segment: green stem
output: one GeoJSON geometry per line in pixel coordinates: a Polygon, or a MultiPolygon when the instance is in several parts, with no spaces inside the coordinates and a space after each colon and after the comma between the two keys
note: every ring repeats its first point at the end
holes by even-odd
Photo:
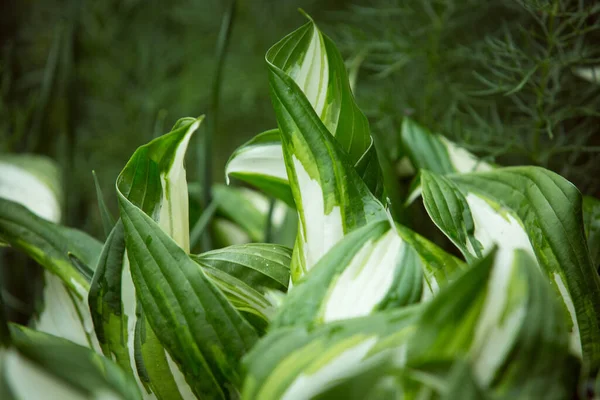
{"type": "MultiPolygon", "coordinates": [[[[207,131],[202,137],[200,153],[203,166],[203,186],[202,184],[203,192],[202,204],[205,209],[212,203],[212,181],[213,159],[212,155],[213,151],[213,140],[217,133],[218,125],[219,101],[222,81],[223,67],[235,15],[236,4],[237,0],[231,0],[230,4],[223,17],[217,43],[216,54],[216,64],[212,83],[211,100],[209,112],[206,123],[207,131]]],[[[210,236],[206,230],[202,236],[203,251],[207,251],[212,249],[212,245],[210,236]]]]}
{"type": "Polygon", "coordinates": [[[275,204],[275,199],[271,198],[269,203],[269,207],[266,219],[265,230],[265,243],[269,243],[272,241],[273,235],[273,227],[272,220],[275,204]]]}
{"type": "MultiPolygon", "coordinates": [[[[206,228],[212,219],[218,207],[218,201],[215,200],[208,205],[205,209],[193,227],[190,234],[190,249],[194,248],[203,234],[206,230],[206,228]]],[[[206,249],[202,249],[203,251],[207,251],[206,249]]]]}

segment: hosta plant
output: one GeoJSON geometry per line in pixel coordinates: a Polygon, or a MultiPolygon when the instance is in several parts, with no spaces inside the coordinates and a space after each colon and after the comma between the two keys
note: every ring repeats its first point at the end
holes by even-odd
{"type": "Polygon", "coordinates": [[[26,376],[12,374],[11,358],[24,356],[23,374],[43,373],[77,389],[80,397],[100,398],[108,390],[117,398],[171,399],[444,398],[569,398],[600,368],[600,280],[597,274],[600,210],[596,199],[584,199],[573,185],[553,172],[535,167],[502,168],[485,162],[414,122],[406,119],[400,137],[417,175],[410,198],[401,198],[388,159],[370,133],[368,121],[355,103],[342,57],[331,40],[311,20],[269,49],[266,62],[277,127],[260,134],[234,152],[226,168],[227,177],[241,181],[277,200],[269,213],[264,196],[248,188],[214,186],[215,202],[199,219],[205,221],[216,206],[245,242],[194,255],[190,253],[206,223],[189,224],[189,196],[184,165],[186,147],[203,118],[181,118],[170,132],[137,149],[116,180],[119,219],[112,219],[99,197],[107,237],[103,244],[83,233],[60,225],[52,213],[42,212],[35,205],[50,204],[48,182],[24,160],[0,163],[4,178],[17,183],[9,198],[0,199],[0,237],[8,244],[28,254],[47,270],[44,303],[31,324],[43,333],[1,323],[0,379],[10,380],[7,398],[25,399],[26,376]],[[398,221],[405,202],[422,201],[431,220],[457,248],[454,255],[398,221]],[[261,242],[266,227],[282,228],[291,208],[299,218],[293,247],[261,242]],[[29,174],[40,185],[20,188],[17,174],[29,174]],[[65,347],[61,357],[49,352],[50,346],[65,347]],[[66,372],[73,365],[82,366],[78,372],[66,372]]]}

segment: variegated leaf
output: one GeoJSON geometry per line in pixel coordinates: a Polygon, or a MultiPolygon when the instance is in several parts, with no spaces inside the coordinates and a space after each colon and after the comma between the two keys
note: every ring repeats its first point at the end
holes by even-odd
{"type": "MultiPolygon", "coordinates": [[[[116,302],[120,299],[122,315],[117,315],[119,308],[115,303],[112,308],[96,309],[97,315],[95,322],[106,321],[107,317],[99,318],[99,314],[114,313],[115,323],[107,326],[105,322],[96,328],[103,333],[106,342],[117,346],[119,342],[126,344],[128,358],[121,354],[121,360],[129,360],[131,370],[134,371],[139,385],[145,387],[144,398],[174,399],[183,398],[193,398],[193,393],[179,367],[164,348],[147,320],[147,315],[138,300],[139,295],[134,284],[133,270],[130,264],[129,245],[126,239],[126,251],[121,263],[118,262],[118,254],[106,259],[105,268],[100,268],[99,276],[95,277],[96,289],[101,298],[115,292],[116,302]],[[106,338],[107,334],[114,335],[110,339],[106,338]],[[120,324],[116,318],[121,318],[120,324]]],[[[137,149],[117,179],[117,191],[120,198],[138,207],[157,222],[160,226],[185,252],[189,252],[189,237],[188,196],[185,170],[183,164],[185,153],[190,139],[202,121],[202,117],[197,119],[187,118],[179,120],[170,132],[137,149]]],[[[104,248],[107,253],[112,250],[107,246],[119,245],[108,241],[104,248]]]]}
{"type": "Polygon", "coordinates": [[[228,183],[230,178],[235,178],[250,184],[268,194],[287,203],[290,207],[295,207],[293,197],[290,188],[284,161],[279,130],[275,129],[261,133],[238,148],[231,156],[225,168],[225,172],[228,183]]]}
{"type": "Polygon", "coordinates": [[[279,42],[269,50],[266,57],[269,68],[271,95],[282,139],[283,151],[288,177],[300,219],[299,232],[295,248],[295,256],[292,261],[292,281],[297,280],[346,234],[370,221],[386,218],[384,208],[369,190],[352,165],[352,160],[359,159],[370,145],[367,121],[354,104],[350,90],[343,89],[348,85],[343,64],[338,67],[325,55],[337,51],[331,40],[321,34],[312,21],[279,42]],[[342,93],[330,99],[329,94],[342,93]],[[336,132],[334,138],[330,132],[336,132]]]}
{"type": "Polygon", "coordinates": [[[272,399],[299,399],[314,398],[345,378],[350,377],[371,366],[382,352],[378,347],[393,338],[395,345],[399,340],[404,341],[411,333],[418,309],[411,307],[402,309],[378,312],[366,317],[342,320],[312,329],[302,325],[291,328],[274,329],[257,344],[244,360],[247,373],[243,389],[243,398],[267,400],[272,399]]]}
{"type": "Polygon", "coordinates": [[[63,197],[60,173],[58,166],[51,159],[41,156],[29,154],[14,155],[10,154],[0,154],[0,197],[19,203],[38,216],[52,222],[59,223],[61,219],[63,197]]]}
{"type": "Polygon", "coordinates": [[[494,257],[495,251],[483,258],[462,276],[447,286],[430,302],[426,304],[415,327],[415,334],[407,345],[406,364],[425,363],[429,360],[466,358],[472,366],[476,381],[482,388],[488,388],[501,398],[508,396],[512,398],[567,398],[576,380],[572,370],[577,364],[569,353],[568,328],[561,307],[547,281],[537,267],[535,260],[525,251],[519,249],[512,252],[511,257],[494,257]]]}
{"type": "Polygon", "coordinates": [[[11,326],[11,342],[8,347],[0,348],[0,395],[3,400],[56,399],[64,400],[109,399],[137,400],[142,398],[133,379],[109,360],[86,348],[60,338],[28,329],[20,326],[11,326]]]}
{"type": "Polygon", "coordinates": [[[600,324],[598,317],[600,310],[600,280],[591,263],[581,217],[581,195],[575,187],[559,175],[538,167],[514,167],[499,169],[492,172],[452,175],[445,179],[430,173],[422,182],[428,187],[423,191],[425,207],[438,227],[459,246],[466,256],[478,257],[477,248],[487,252],[495,244],[499,245],[498,256],[501,263],[511,258],[514,249],[521,249],[535,258],[554,288],[556,295],[562,298],[562,306],[570,323],[572,351],[592,365],[600,363],[600,324]],[[461,213],[452,212],[453,204],[460,204],[461,213]],[[469,220],[474,224],[468,227],[469,220]],[[464,216],[470,214],[471,219],[464,216]]]}
{"type": "MultiPolygon", "coordinates": [[[[452,142],[441,135],[432,133],[424,127],[418,124],[410,118],[405,117],[402,124],[401,135],[402,144],[412,164],[419,170],[427,170],[442,175],[454,173],[463,173],[483,171],[489,171],[495,168],[494,165],[481,160],[471,153],[452,142]]],[[[411,186],[406,202],[411,203],[421,195],[420,175],[417,175],[411,186]]]]}
{"type": "Polygon", "coordinates": [[[401,227],[391,226],[389,221],[378,221],[356,230],[345,237],[320,260],[306,277],[298,282],[288,295],[272,326],[283,326],[322,323],[363,316],[378,310],[401,307],[432,296],[447,280],[454,273],[462,268],[462,263],[408,229],[401,227]]]}
{"type": "Polygon", "coordinates": [[[121,214],[126,234],[127,251],[136,292],[148,321],[156,335],[172,357],[185,375],[185,382],[175,380],[179,389],[187,382],[193,394],[181,394],[185,398],[192,396],[226,399],[236,396],[237,386],[241,383],[236,368],[238,361],[254,343],[258,337],[251,325],[246,321],[185,251],[164,232],[159,225],[119,192],[121,214]]]}
{"type": "MultiPolygon", "coordinates": [[[[0,239],[30,257],[45,268],[44,281],[43,302],[36,314],[34,322],[38,330],[69,339],[77,343],[100,350],[94,331],[89,308],[86,303],[91,277],[101,250],[101,243],[81,231],[58,225],[36,215],[20,204],[0,198],[0,239]]],[[[20,192],[21,197],[29,195],[25,192],[20,192]]],[[[13,193],[13,199],[18,194],[13,193]]]]}

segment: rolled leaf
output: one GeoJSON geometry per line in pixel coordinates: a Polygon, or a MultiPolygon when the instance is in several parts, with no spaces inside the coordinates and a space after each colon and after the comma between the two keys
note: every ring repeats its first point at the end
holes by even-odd
{"type": "Polygon", "coordinates": [[[347,81],[343,65],[324,55],[337,52],[331,41],[319,32],[312,21],[279,42],[269,50],[266,57],[268,66],[271,95],[280,131],[287,172],[300,221],[299,232],[292,264],[292,281],[297,280],[346,234],[370,221],[386,218],[384,208],[371,193],[352,165],[362,156],[371,143],[366,119],[355,106],[347,81]]]}
{"type": "MultiPolygon", "coordinates": [[[[309,16],[309,22],[284,38],[269,50],[266,57],[269,64],[275,67],[295,83],[300,93],[304,94],[310,106],[324,125],[325,130],[334,136],[371,191],[378,197],[382,194],[383,180],[377,156],[370,133],[368,121],[355,102],[344,62],[333,41],[321,32],[309,16]]],[[[238,149],[231,157],[226,168],[226,175],[238,178],[292,205],[288,176],[285,165],[281,142],[276,139],[276,130],[271,130],[259,135],[238,149]]]]}
{"type": "MultiPolygon", "coordinates": [[[[424,182],[429,188],[423,191],[426,208],[437,226],[453,240],[457,240],[458,214],[450,215],[452,197],[440,192],[441,182],[453,185],[454,189],[458,189],[466,201],[474,224],[472,235],[485,252],[495,244],[499,246],[498,259],[509,260],[514,249],[522,249],[535,258],[555,290],[556,295],[562,299],[562,306],[570,323],[572,350],[592,366],[600,363],[600,328],[598,318],[600,310],[600,280],[590,261],[581,214],[581,194],[572,184],[556,174],[538,167],[515,167],[499,169],[492,172],[448,176],[447,181],[430,173],[424,182]]],[[[468,237],[463,235],[460,249],[467,254],[477,255],[471,248],[473,241],[463,242],[468,237]]]]}
{"type": "Polygon", "coordinates": [[[459,261],[404,228],[398,230],[387,221],[378,221],[358,229],[345,237],[324,256],[304,279],[300,280],[288,295],[272,326],[283,326],[322,323],[368,315],[374,311],[403,306],[418,302],[423,296],[429,297],[462,265],[459,261]]]}
{"type": "MultiPolygon", "coordinates": [[[[203,117],[197,119],[183,118],[177,122],[170,133],[164,135],[137,149],[117,179],[117,191],[119,198],[133,204],[157,221],[161,228],[181,246],[185,252],[189,252],[189,237],[188,196],[185,170],[183,164],[186,150],[192,135],[198,128],[203,117]]],[[[137,289],[134,284],[128,248],[122,264],[114,263],[109,264],[105,274],[121,274],[121,286],[122,318],[127,327],[126,335],[111,338],[113,343],[123,339],[127,344],[131,369],[135,372],[138,383],[145,388],[145,397],[150,398],[169,399],[188,398],[193,396],[192,391],[179,367],[171,358],[146,320],[146,313],[138,299],[137,289]]],[[[112,334],[117,335],[119,330],[115,330],[112,334]]]]}

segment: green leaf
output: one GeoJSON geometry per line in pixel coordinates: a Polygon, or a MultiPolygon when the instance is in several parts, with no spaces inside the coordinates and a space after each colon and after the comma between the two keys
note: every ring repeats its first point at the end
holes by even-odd
{"type": "Polygon", "coordinates": [[[415,167],[419,169],[425,169],[438,174],[444,175],[459,172],[463,173],[470,172],[479,172],[490,171],[494,166],[481,160],[466,150],[458,146],[441,135],[432,133],[425,128],[406,116],[402,122],[401,135],[401,140],[408,156],[415,167]]]}
{"type": "Polygon", "coordinates": [[[16,249],[26,254],[45,268],[44,304],[36,317],[36,329],[70,339],[80,344],[96,348],[96,339],[91,321],[90,311],[85,303],[90,285],[85,274],[80,273],[72,258],[73,255],[92,272],[101,251],[101,244],[83,232],[55,224],[37,216],[21,205],[5,199],[0,199],[0,238],[16,249]]]}
{"type": "Polygon", "coordinates": [[[583,196],[583,220],[586,238],[591,257],[592,264],[597,270],[600,266],[600,200],[590,196],[583,196]]]}
{"type": "MultiPolygon", "coordinates": [[[[401,133],[401,139],[403,147],[412,164],[419,170],[427,170],[442,175],[457,173],[479,172],[490,171],[497,167],[492,164],[482,161],[471,153],[438,134],[434,134],[408,117],[405,117],[402,124],[401,133]]],[[[421,195],[420,174],[418,172],[412,183],[405,203],[410,204],[421,195]]]]}
{"type": "Polygon", "coordinates": [[[197,256],[191,255],[192,259],[202,267],[204,271],[214,284],[221,289],[227,298],[238,311],[260,332],[264,332],[275,312],[278,305],[275,295],[286,291],[289,280],[289,266],[291,258],[291,249],[282,246],[270,244],[246,244],[210,251],[197,256]]]}
{"type": "Polygon", "coordinates": [[[450,239],[461,251],[467,260],[472,260],[482,256],[482,245],[474,236],[475,230],[475,226],[468,203],[465,197],[454,183],[443,176],[430,172],[426,170],[422,170],[420,176],[422,188],[423,202],[428,213],[433,221],[450,239]]]}
{"type": "Polygon", "coordinates": [[[88,301],[97,337],[100,345],[105,356],[113,359],[125,370],[133,373],[129,352],[127,348],[128,338],[127,321],[124,317],[123,302],[121,290],[123,267],[123,262],[125,255],[125,240],[123,224],[119,219],[110,233],[104,246],[98,262],[89,293],[88,301]]]}
{"type": "Polygon", "coordinates": [[[236,370],[237,362],[257,339],[256,332],[231,305],[220,290],[215,287],[198,266],[153,220],[119,193],[119,200],[126,237],[127,251],[137,294],[153,330],[185,374],[187,382],[197,396],[207,396],[211,398],[225,398],[234,394],[236,385],[240,383],[236,370]]]}
{"type": "Polygon", "coordinates": [[[430,302],[426,305],[415,327],[415,333],[408,345],[407,360],[409,364],[431,360],[467,358],[472,366],[477,383],[484,388],[489,388],[502,398],[542,398],[552,394],[553,398],[567,398],[577,378],[576,362],[569,353],[567,325],[561,307],[533,258],[524,250],[515,250],[511,259],[495,257],[493,252],[482,259],[463,275],[446,287],[430,302]]]}
{"type": "Polygon", "coordinates": [[[13,348],[5,350],[5,354],[0,354],[0,390],[10,390],[15,399],[82,399],[117,398],[131,400],[142,399],[133,379],[112,362],[88,349],[66,340],[19,326],[13,325],[11,329],[13,340],[13,348]]]}
{"type": "Polygon", "coordinates": [[[461,267],[460,262],[406,229],[390,226],[390,221],[378,221],[358,229],[345,237],[324,256],[304,279],[297,282],[287,297],[272,325],[273,327],[305,324],[326,323],[342,319],[364,316],[378,310],[400,307],[417,302],[424,296],[429,297],[443,284],[448,276],[461,267]]]}
{"type": "Polygon", "coordinates": [[[371,144],[367,122],[353,102],[350,91],[345,91],[347,80],[343,64],[324,56],[337,51],[330,40],[321,34],[313,23],[309,23],[289,35],[270,49],[266,57],[269,68],[271,95],[281,135],[284,156],[288,177],[300,219],[299,232],[292,264],[292,280],[296,280],[313,267],[318,260],[346,234],[370,221],[386,218],[384,208],[371,193],[354,168],[353,163],[359,160],[371,144]],[[330,132],[336,132],[334,138],[330,132]]]}
{"type": "MultiPolygon", "coordinates": [[[[188,194],[185,169],[183,165],[185,153],[192,135],[198,128],[203,118],[184,118],[177,121],[172,131],[138,148],[117,179],[117,191],[120,201],[125,198],[159,223],[159,226],[183,248],[185,252],[189,252],[189,239],[188,194]]],[[[129,253],[123,260],[121,280],[122,318],[127,327],[126,341],[132,370],[136,373],[137,382],[160,399],[177,399],[193,396],[190,385],[186,383],[184,375],[160,342],[158,337],[146,320],[147,314],[138,300],[137,289],[134,285],[129,253]]]]}
{"type": "Polygon", "coordinates": [[[55,162],[49,158],[37,155],[27,154],[16,155],[12,154],[0,154],[0,197],[20,203],[33,213],[47,220],[58,223],[61,219],[61,211],[63,195],[59,168],[55,162]]]}
{"type": "Polygon", "coordinates": [[[224,272],[239,279],[248,285],[255,288],[267,288],[286,291],[289,281],[289,268],[291,257],[291,249],[284,246],[271,244],[257,244],[231,246],[203,253],[196,256],[192,254],[191,258],[202,266],[210,267],[224,272]]]}
{"type": "Polygon", "coordinates": [[[77,343],[94,348],[98,348],[89,310],[85,302],[89,288],[89,282],[102,245],[93,238],[82,232],[55,224],[60,218],[60,206],[61,198],[59,173],[55,164],[50,159],[28,155],[4,156],[0,158],[0,240],[25,253],[45,268],[44,304],[35,317],[36,326],[40,330],[67,338],[77,343]]]}
{"type": "MultiPolygon", "coordinates": [[[[313,20],[309,16],[310,21],[295,31],[291,33],[268,50],[266,58],[271,69],[277,69],[281,74],[286,76],[305,97],[308,103],[322,122],[326,130],[334,136],[353,164],[358,162],[369,148],[372,141],[367,120],[358,107],[354,99],[343,60],[333,41],[319,30],[313,20]]],[[[290,134],[283,131],[284,136],[290,134]]]]}
{"type": "Polygon", "coordinates": [[[225,168],[226,176],[229,184],[229,178],[235,178],[245,182],[259,189],[265,193],[283,201],[291,207],[295,207],[293,197],[290,188],[284,161],[279,130],[275,129],[260,133],[255,137],[238,148],[234,152],[230,157],[225,168]]]}
{"type": "MultiPolygon", "coordinates": [[[[580,193],[572,184],[556,174],[538,167],[515,167],[498,169],[491,172],[447,176],[460,190],[468,204],[475,228],[473,234],[482,247],[483,251],[489,250],[496,243],[499,247],[498,258],[506,260],[511,258],[514,249],[523,249],[536,259],[541,269],[550,281],[558,296],[562,297],[563,307],[571,322],[571,347],[575,354],[583,355],[585,361],[593,366],[600,362],[600,330],[598,318],[600,314],[600,280],[590,261],[581,214],[582,202],[580,193]]],[[[456,236],[445,223],[434,214],[429,214],[449,237],[456,236]]],[[[424,202],[434,203],[437,199],[427,197],[424,202]]],[[[437,208],[441,210],[445,207],[438,203],[437,208]]],[[[446,215],[446,220],[452,219],[446,215]]],[[[468,243],[462,243],[466,248],[468,243]]]]}
{"type": "MultiPolygon", "coordinates": [[[[255,137],[235,150],[225,167],[228,184],[231,177],[238,179],[249,184],[295,208],[294,202],[287,175],[279,130],[275,129],[260,133],[255,137]]],[[[354,166],[358,173],[374,195],[379,199],[383,194],[383,179],[375,146],[371,145],[354,166]]]]}
{"type": "Polygon", "coordinates": [[[192,135],[198,128],[203,118],[183,118],[178,121],[171,132],[156,139],[137,149],[117,179],[117,188],[127,199],[141,208],[148,215],[152,216],[167,233],[185,250],[189,253],[189,234],[188,199],[186,175],[183,163],[186,150],[192,135]]]}
{"type": "Polygon", "coordinates": [[[69,257],[70,253],[76,257],[93,271],[102,247],[101,243],[84,232],[58,225],[35,215],[23,206],[14,202],[0,198],[0,238],[15,248],[25,253],[49,271],[56,275],[72,290],[77,293],[81,298],[85,298],[89,289],[89,283],[83,275],[79,273],[69,257]]]}
{"type": "Polygon", "coordinates": [[[392,338],[408,337],[414,323],[417,309],[412,307],[402,309],[378,312],[366,317],[343,320],[323,325],[312,329],[302,325],[291,328],[272,329],[252,350],[244,360],[247,373],[243,390],[243,398],[253,398],[265,400],[287,398],[312,398],[324,392],[344,378],[353,376],[362,370],[368,368],[377,357],[387,346],[385,342],[392,338]]]}

